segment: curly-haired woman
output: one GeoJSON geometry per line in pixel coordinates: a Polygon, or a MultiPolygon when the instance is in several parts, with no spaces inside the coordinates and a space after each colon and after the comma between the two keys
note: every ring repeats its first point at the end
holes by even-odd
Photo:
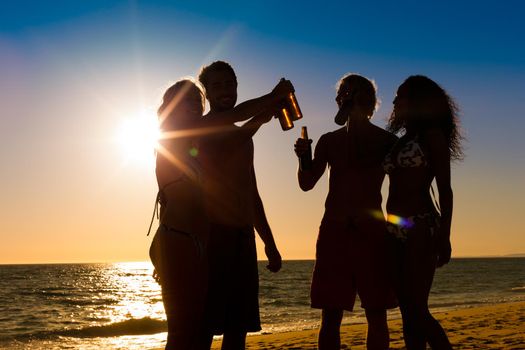
{"type": "Polygon", "coordinates": [[[451,349],[450,343],[442,327],[429,312],[428,299],[436,267],[440,267],[449,262],[451,254],[450,233],[453,203],[450,165],[451,161],[461,159],[462,155],[457,117],[457,107],[446,91],[433,81],[425,76],[415,75],[408,78],[398,88],[394,102],[394,108],[388,124],[388,130],[395,133],[404,133],[385,159],[383,165],[390,178],[389,196],[387,201],[388,229],[394,239],[396,258],[396,288],[403,320],[403,329],[405,341],[408,350],[425,349],[427,342],[434,349],[451,349]],[[433,189],[431,185],[435,178],[439,195],[439,205],[432,197],[433,189]]]}

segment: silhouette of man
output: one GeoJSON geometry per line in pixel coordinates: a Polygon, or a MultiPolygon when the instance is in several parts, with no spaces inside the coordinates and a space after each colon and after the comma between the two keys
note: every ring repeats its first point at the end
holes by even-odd
{"type": "MultiPolygon", "coordinates": [[[[381,206],[381,187],[385,174],[382,168],[382,160],[396,140],[395,136],[369,122],[376,105],[375,87],[372,82],[361,76],[353,74],[343,77],[339,83],[336,100],[340,110],[336,117],[336,123],[347,126],[321,136],[316,146],[311,169],[298,171],[298,180],[301,189],[305,191],[312,189],[323,174],[328,164],[330,168],[329,189],[325,204],[325,212],[320,226],[316,249],[316,259],[311,288],[311,307],[322,309],[322,321],[318,340],[319,350],[340,349],[340,327],[344,310],[352,311],[357,293],[365,310],[368,323],[367,349],[388,349],[389,342],[386,309],[397,306],[387,271],[386,231],[381,206]]],[[[300,157],[308,151],[311,140],[297,139],[294,152],[300,157]]]]}
{"type": "MultiPolygon", "coordinates": [[[[202,147],[206,179],[205,192],[208,216],[211,223],[209,250],[209,264],[210,270],[208,299],[206,310],[205,348],[210,348],[214,334],[223,334],[222,349],[244,349],[247,332],[260,331],[260,324],[258,298],[258,273],[254,231],[254,227],[265,245],[265,252],[269,262],[267,268],[274,273],[281,269],[281,257],[275,243],[257,188],[253,162],[254,152],[252,137],[259,125],[271,119],[270,110],[257,117],[263,120],[254,128],[243,128],[227,122],[216,132],[207,137],[202,147]]],[[[234,108],[237,100],[237,78],[231,66],[224,61],[217,61],[201,69],[199,79],[205,88],[207,98],[210,104],[210,112],[204,118],[214,118],[218,115],[225,115],[234,108]]],[[[290,91],[291,83],[287,82],[280,90],[290,91]]]]}

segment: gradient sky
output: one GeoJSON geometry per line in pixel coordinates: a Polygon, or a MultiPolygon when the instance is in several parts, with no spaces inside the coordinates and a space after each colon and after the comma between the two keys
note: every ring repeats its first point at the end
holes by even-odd
{"type": "Polygon", "coordinates": [[[137,117],[142,110],[155,110],[167,85],[183,76],[196,74],[201,65],[217,59],[227,60],[235,67],[239,82],[239,102],[268,92],[282,75],[293,81],[305,117],[292,131],[282,132],[276,120],[263,127],[254,139],[258,185],[276,240],[284,259],[312,258],[327,189],[326,173],[312,192],[301,193],[295,179],[296,161],[292,144],[305,124],[314,143],[324,133],[335,129],[335,83],[346,72],[356,72],[376,80],[382,102],[373,122],[382,127],[391,110],[396,87],[410,74],[425,74],[441,84],[460,104],[462,125],[466,137],[464,161],[453,165],[455,204],[452,233],[454,256],[506,255],[525,252],[525,231],[522,221],[525,193],[525,37],[523,22],[524,1],[413,1],[339,2],[324,1],[319,6],[305,2],[257,1],[206,2],[176,1],[22,1],[0,3],[0,186],[0,263],[79,262],[146,260],[151,237],[145,237],[156,192],[153,163],[129,159],[123,146],[116,143],[116,134],[123,123],[137,117]]]}

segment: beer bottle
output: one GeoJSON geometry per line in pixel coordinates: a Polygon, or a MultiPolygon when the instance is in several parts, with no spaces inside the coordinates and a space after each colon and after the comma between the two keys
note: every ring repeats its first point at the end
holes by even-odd
{"type": "Polygon", "coordinates": [[[300,120],[303,116],[297,100],[294,93],[290,92],[287,97],[280,102],[278,106],[277,113],[275,117],[279,119],[281,126],[282,130],[285,131],[290,129],[294,127],[293,121],[300,120]]]}
{"type": "MultiPolygon", "coordinates": [[[[312,168],[312,156],[311,143],[308,143],[308,150],[306,153],[299,157],[299,167],[301,171],[303,171],[308,170],[312,168]]],[[[303,126],[301,130],[301,138],[304,140],[309,140],[306,126],[303,126]]]]}
{"type": "Polygon", "coordinates": [[[286,103],[284,102],[287,100],[284,100],[279,103],[275,117],[278,118],[282,129],[284,131],[288,130],[294,127],[291,114],[286,103]]]}
{"type": "Polygon", "coordinates": [[[290,110],[291,111],[292,121],[296,121],[302,118],[303,116],[297,100],[294,93],[292,92],[291,91],[286,99],[290,110]]]}
{"type": "Polygon", "coordinates": [[[343,103],[339,109],[334,119],[335,123],[342,126],[346,124],[350,113],[352,108],[352,102],[353,101],[349,100],[343,103]]]}

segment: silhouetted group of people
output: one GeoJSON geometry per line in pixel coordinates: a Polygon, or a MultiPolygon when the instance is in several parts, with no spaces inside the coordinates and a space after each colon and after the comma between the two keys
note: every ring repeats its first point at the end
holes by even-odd
{"type": "MultiPolygon", "coordinates": [[[[450,177],[450,162],[462,157],[456,106],[445,90],[426,76],[412,75],[399,86],[386,131],[369,122],[377,106],[375,83],[362,76],[348,73],[338,82],[336,101],[339,109],[334,121],[342,127],[319,137],[309,168],[300,167],[297,174],[300,188],[304,191],[312,190],[329,165],[329,189],[316,246],[316,260],[311,283],[311,307],[323,310],[318,342],[319,350],[340,349],[339,331],[344,310],[353,311],[356,295],[360,298],[368,322],[367,349],[388,349],[389,341],[387,310],[399,306],[402,314],[404,339],[408,350],[426,349],[426,343],[434,349],[452,349],[444,330],[429,312],[428,299],[435,270],[449,261],[451,253],[450,234],[453,201],[450,177]],[[386,217],[382,209],[381,186],[387,173],[390,183],[386,217]],[[439,196],[437,200],[431,184],[435,179],[439,196]]],[[[258,274],[255,241],[255,230],[263,241],[270,271],[277,272],[281,267],[281,259],[258,192],[253,162],[254,152],[252,136],[275,115],[280,102],[295,89],[290,81],[281,79],[269,94],[237,104],[237,77],[231,66],[222,60],[201,68],[198,80],[182,79],[167,89],[158,113],[162,135],[157,152],[156,173],[159,187],[160,223],[149,252],[155,268],[154,276],[161,286],[168,327],[167,349],[210,349],[214,335],[223,335],[222,349],[244,349],[247,333],[261,330],[258,299],[258,274]],[[211,111],[203,116],[206,98],[211,111]]],[[[293,147],[299,159],[309,155],[312,140],[299,138],[293,147]]]]}

